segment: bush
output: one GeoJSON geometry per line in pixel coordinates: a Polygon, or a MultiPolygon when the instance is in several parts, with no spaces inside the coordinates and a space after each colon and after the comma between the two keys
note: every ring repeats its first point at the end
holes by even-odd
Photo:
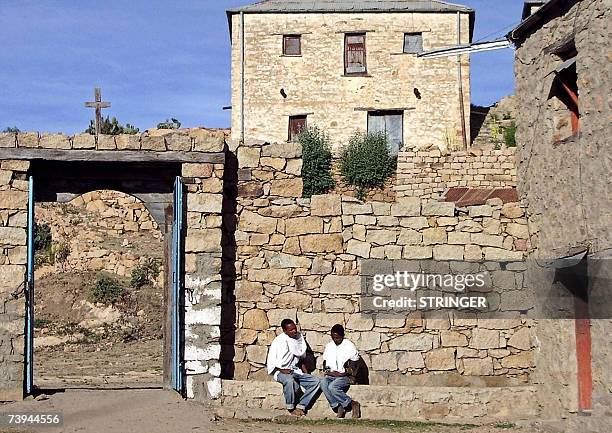
{"type": "Polygon", "coordinates": [[[122,298],[125,293],[125,290],[119,280],[109,275],[102,274],[97,279],[93,286],[90,289],[90,300],[96,303],[111,304],[115,304],[122,298]]]}
{"type": "Polygon", "coordinates": [[[152,258],[148,258],[144,263],[140,264],[132,270],[130,284],[133,289],[138,289],[145,285],[149,283],[153,284],[159,275],[160,273],[160,264],[157,260],[152,258]]]}
{"type": "Polygon", "coordinates": [[[303,158],[302,176],[303,180],[303,197],[309,198],[313,195],[322,194],[326,193],[334,187],[334,183],[331,172],[332,159],[330,142],[328,137],[325,132],[316,127],[309,127],[302,131],[298,136],[298,140],[302,146],[303,158]]]}
{"type": "Polygon", "coordinates": [[[51,249],[52,241],[51,228],[46,224],[40,224],[34,223],[34,252],[43,251],[47,251],[51,249]]]}
{"type": "Polygon", "coordinates": [[[54,255],[55,261],[63,265],[66,262],[71,251],[70,246],[66,241],[65,243],[61,243],[54,248],[54,255]]]}
{"type": "MultiPolygon", "coordinates": [[[[111,120],[108,116],[102,120],[101,129],[101,134],[111,135],[128,134],[133,135],[138,133],[139,129],[128,123],[125,125],[120,124],[118,120],[114,116],[111,120]]],[[[96,133],[95,123],[92,119],[88,128],[83,132],[93,135],[96,133]]]]}
{"type": "Polygon", "coordinates": [[[515,121],[512,121],[509,125],[504,127],[504,131],[503,132],[504,136],[504,140],[506,147],[516,147],[516,134],[517,126],[515,121]]]}
{"type": "Polygon", "coordinates": [[[387,136],[382,132],[366,134],[358,132],[351,137],[349,144],[343,151],[341,156],[340,165],[341,172],[347,183],[358,187],[358,198],[362,199],[365,198],[368,189],[382,187],[387,179],[394,174],[397,164],[397,159],[390,155],[387,136]]]}

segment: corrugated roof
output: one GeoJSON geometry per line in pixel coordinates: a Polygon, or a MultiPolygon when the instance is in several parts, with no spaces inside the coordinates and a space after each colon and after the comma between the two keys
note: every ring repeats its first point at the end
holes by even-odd
{"type": "Polygon", "coordinates": [[[459,187],[451,187],[443,195],[443,200],[446,202],[455,202],[457,207],[464,207],[468,206],[481,205],[485,204],[487,200],[494,198],[500,198],[503,203],[518,202],[519,200],[518,193],[516,188],[481,188],[459,187]]]}
{"type": "Polygon", "coordinates": [[[228,10],[228,14],[243,12],[248,13],[285,13],[308,12],[430,12],[464,12],[473,13],[474,10],[466,6],[454,4],[438,0],[264,0],[257,3],[241,7],[228,10]]]}

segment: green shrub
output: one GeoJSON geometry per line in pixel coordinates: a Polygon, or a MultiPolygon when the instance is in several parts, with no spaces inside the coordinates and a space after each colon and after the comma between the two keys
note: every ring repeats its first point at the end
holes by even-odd
{"type": "Polygon", "coordinates": [[[55,261],[63,265],[66,262],[71,251],[69,243],[65,242],[64,243],[60,243],[60,244],[53,248],[55,261]]]}
{"type": "Polygon", "coordinates": [[[118,279],[108,275],[101,274],[90,288],[89,298],[93,302],[107,304],[115,304],[122,298],[125,293],[125,289],[124,288],[118,279]]]}
{"type": "Polygon", "coordinates": [[[366,134],[358,132],[352,136],[347,147],[343,151],[341,156],[340,165],[341,172],[347,183],[358,187],[358,198],[362,199],[365,198],[368,189],[382,187],[387,179],[394,174],[397,164],[397,159],[390,154],[387,136],[382,132],[366,134]]]}
{"type": "MultiPolygon", "coordinates": [[[[139,129],[128,123],[125,125],[120,124],[118,120],[114,116],[111,120],[108,116],[102,120],[102,123],[100,127],[102,134],[111,135],[128,134],[133,135],[138,133],[139,129]]],[[[96,133],[95,123],[92,119],[88,128],[83,132],[93,135],[96,133]]]]}
{"type": "Polygon", "coordinates": [[[509,125],[504,127],[504,131],[503,132],[504,136],[504,140],[506,147],[516,147],[516,134],[517,126],[515,121],[512,121],[509,125]]]}
{"type": "Polygon", "coordinates": [[[329,138],[325,132],[316,127],[309,127],[302,131],[298,136],[298,140],[302,146],[303,156],[302,179],[303,177],[303,197],[309,198],[313,195],[324,194],[333,188],[335,184],[332,177],[331,170],[332,161],[331,148],[329,138]]]}
{"type": "Polygon", "coordinates": [[[160,273],[160,264],[157,260],[152,258],[148,258],[144,263],[140,264],[132,270],[130,284],[134,289],[138,289],[145,285],[149,283],[154,283],[160,273]]]}
{"type": "Polygon", "coordinates": [[[34,223],[34,251],[47,251],[51,249],[52,241],[52,236],[50,227],[46,224],[40,224],[34,223]]]}

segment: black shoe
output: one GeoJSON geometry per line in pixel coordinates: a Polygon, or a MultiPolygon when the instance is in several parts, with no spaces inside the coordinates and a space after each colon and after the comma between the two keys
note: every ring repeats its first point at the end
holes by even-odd
{"type": "Polygon", "coordinates": [[[361,418],[361,410],[360,403],[356,401],[352,401],[352,418],[361,418]]]}

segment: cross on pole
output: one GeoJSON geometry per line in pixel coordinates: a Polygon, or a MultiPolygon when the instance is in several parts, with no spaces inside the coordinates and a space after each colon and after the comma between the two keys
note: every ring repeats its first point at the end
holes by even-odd
{"type": "Polygon", "coordinates": [[[96,136],[101,135],[102,115],[102,109],[111,107],[111,102],[102,102],[101,93],[101,88],[95,88],[95,102],[85,102],[85,106],[88,108],[95,108],[95,126],[96,136]]]}

